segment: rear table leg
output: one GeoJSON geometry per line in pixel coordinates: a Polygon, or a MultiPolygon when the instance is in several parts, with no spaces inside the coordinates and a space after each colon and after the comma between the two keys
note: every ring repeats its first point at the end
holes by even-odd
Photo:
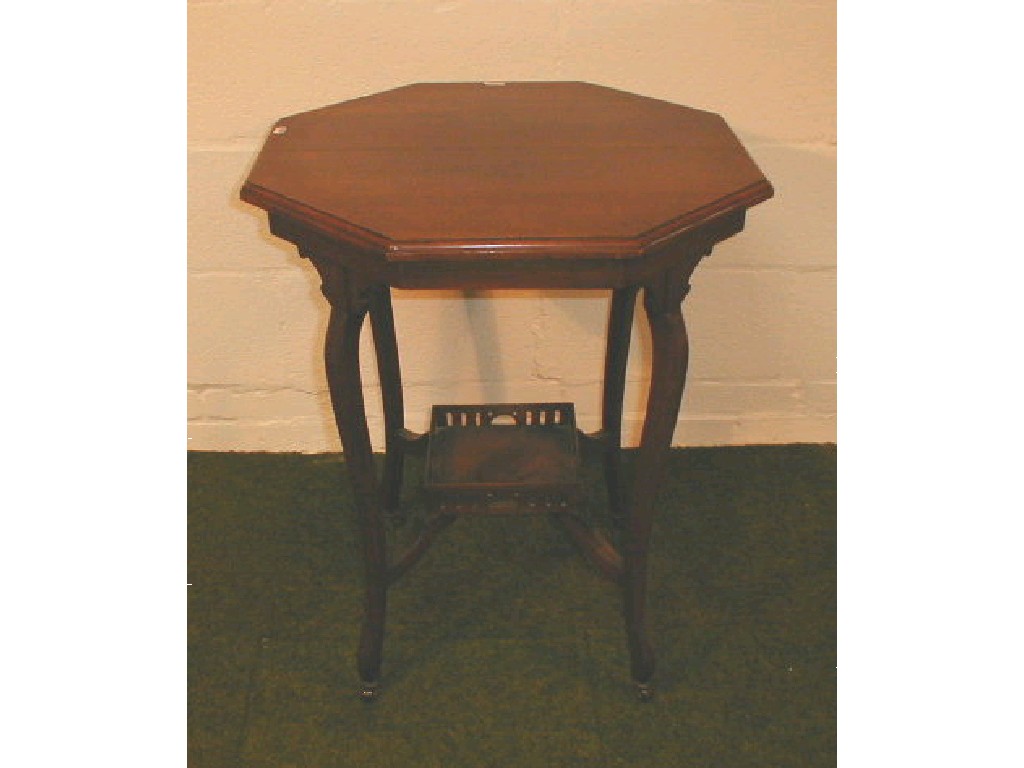
{"type": "Polygon", "coordinates": [[[625,521],[624,497],[621,478],[621,428],[623,400],[631,331],[638,289],[638,285],[614,290],[612,299],[608,325],[602,410],[602,430],[605,442],[605,475],[612,521],[615,528],[621,529],[625,521]]]}

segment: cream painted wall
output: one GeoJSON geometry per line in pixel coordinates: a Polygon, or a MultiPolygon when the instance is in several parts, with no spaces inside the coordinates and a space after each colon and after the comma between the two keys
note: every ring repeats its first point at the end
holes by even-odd
{"type": "MultiPolygon", "coordinates": [[[[264,213],[239,201],[236,194],[269,128],[278,117],[417,81],[584,80],[723,114],[777,190],[775,198],[749,212],[746,231],[724,243],[698,269],[684,307],[691,339],[690,374],[674,443],[688,445],[834,441],[836,426],[836,94],[834,2],[783,0],[654,1],[492,0],[190,0],[188,11],[188,196],[189,448],[201,450],[340,451],[321,366],[326,310],[313,269],[289,245],[270,236],[264,213]]],[[[396,292],[394,300],[410,428],[423,430],[431,403],[521,400],[571,400],[584,430],[597,428],[607,297],[586,293],[502,292],[497,302],[480,295],[396,292]]],[[[649,348],[642,319],[636,329],[626,399],[626,436],[638,440],[649,348]]],[[[366,333],[364,376],[372,436],[378,449],[383,443],[371,343],[366,333]]]]}

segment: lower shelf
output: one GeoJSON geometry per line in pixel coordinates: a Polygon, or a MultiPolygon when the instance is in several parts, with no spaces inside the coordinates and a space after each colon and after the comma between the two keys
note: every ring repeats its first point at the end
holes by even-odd
{"type": "Polygon", "coordinates": [[[535,403],[527,404],[443,405],[433,407],[428,444],[424,490],[434,506],[445,511],[481,513],[528,512],[572,505],[579,497],[579,446],[573,405],[569,403],[535,403]]]}

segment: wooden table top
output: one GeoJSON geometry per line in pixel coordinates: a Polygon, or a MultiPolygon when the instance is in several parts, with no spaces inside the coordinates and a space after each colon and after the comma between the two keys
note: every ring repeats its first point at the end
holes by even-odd
{"type": "Polygon", "coordinates": [[[740,212],[772,196],[773,189],[722,118],[716,114],[591,84],[565,82],[415,84],[283,118],[272,129],[241,192],[242,199],[344,243],[381,255],[388,262],[493,259],[631,259],[719,218],[740,212]]]}

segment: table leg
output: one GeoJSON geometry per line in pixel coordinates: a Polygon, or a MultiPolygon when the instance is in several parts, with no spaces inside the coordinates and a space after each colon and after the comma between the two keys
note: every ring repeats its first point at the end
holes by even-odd
{"type": "Polygon", "coordinates": [[[399,500],[404,462],[404,444],[401,435],[404,425],[404,402],[396,335],[389,286],[381,285],[370,293],[369,311],[382,396],[385,427],[385,458],[382,482],[382,500],[385,514],[392,519],[398,519],[401,514],[399,500]]]}
{"type": "Polygon", "coordinates": [[[323,290],[331,304],[331,313],[326,335],[325,356],[326,370],[331,400],[342,445],[358,518],[363,550],[365,598],[364,616],[357,656],[358,670],[362,683],[361,696],[368,701],[375,696],[381,668],[387,588],[386,541],[379,489],[366,419],[359,360],[359,340],[361,328],[372,303],[371,294],[376,289],[360,286],[350,273],[334,265],[314,261],[324,280],[323,290]]]}
{"type": "Polygon", "coordinates": [[[648,550],[655,504],[679,411],[688,362],[688,341],[680,304],[688,288],[686,281],[688,275],[674,272],[644,286],[644,305],[651,329],[652,343],[652,368],[648,401],[629,509],[624,551],[624,592],[625,616],[631,661],[631,671],[641,698],[646,699],[651,696],[650,684],[655,665],[654,653],[648,638],[645,618],[648,550]]]}
{"type": "Polygon", "coordinates": [[[608,326],[602,411],[602,430],[605,441],[605,474],[611,517],[614,525],[621,529],[625,520],[625,508],[621,477],[621,424],[626,372],[638,285],[613,290],[608,326]]]}

